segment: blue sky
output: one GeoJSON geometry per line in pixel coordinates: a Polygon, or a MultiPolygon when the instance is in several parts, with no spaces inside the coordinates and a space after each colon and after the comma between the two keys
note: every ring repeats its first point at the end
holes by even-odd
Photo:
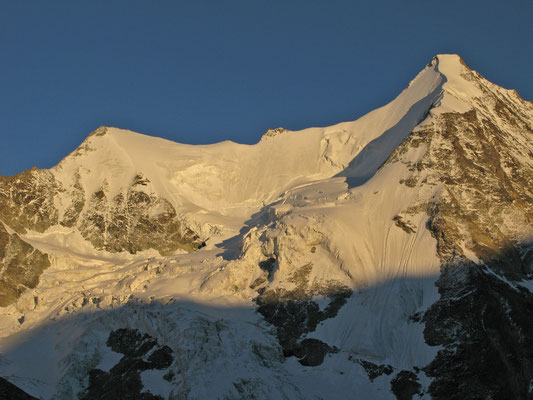
{"type": "Polygon", "coordinates": [[[227,139],[243,143],[255,143],[267,129],[280,126],[294,130],[352,120],[392,100],[436,53],[459,53],[470,67],[477,70],[491,81],[519,92],[524,99],[533,100],[533,2],[529,0],[489,1],[341,1],[329,0],[163,1],[112,0],[102,1],[0,1],[0,115],[1,121],[0,174],[10,175],[32,167],[49,168],[77,147],[90,132],[101,125],[115,126],[186,143],[210,143],[227,139]]]}

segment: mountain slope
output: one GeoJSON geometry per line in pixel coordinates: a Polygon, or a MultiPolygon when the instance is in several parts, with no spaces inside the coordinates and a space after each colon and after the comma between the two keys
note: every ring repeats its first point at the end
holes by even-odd
{"type": "Polygon", "coordinates": [[[203,245],[204,241],[214,234],[235,234],[246,219],[264,205],[278,198],[281,193],[295,185],[330,177],[344,170],[351,160],[377,138],[389,144],[375,153],[360,174],[371,175],[392,150],[423,117],[426,110],[438,94],[443,78],[436,68],[427,66],[393,102],[353,122],[343,123],[327,128],[311,128],[296,133],[280,129],[267,132],[258,144],[252,146],[226,142],[205,146],[184,145],[114,128],[101,128],[92,133],[81,146],[51,170],[34,170],[10,177],[3,177],[0,189],[0,220],[18,233],[25,233],[29,230],[41,233],[57,232],[57,241],[75,246],[81,237],[97,250],[135,253],[153,248],[161,254],[170,254],[178,250],[192,251],[203,245]]]}
{"type": "MultiPolygon", "coordinates": [[[[533,221],[533,106],[513,92],[498,87],[469,69],[457,55],[437,55],[393,102],[355,121],[295,132],[278,129],[267,132],[255,146],[228,142],[192,147],[113,128],[100,128],[56,167],[3,178],[0,188],[0,217],[7,234],[23,243],[20,258],[39,257],[41,264],[25,261],[24,268],[34,265],[32,284],[5,278],[4,290],[14,293],[2,306],[0,374],[32,395],[47,398],[100,398],[99,389],[130,381],[131,395],[149,398],[343,398],[357,392],[373,399],[450,398],[528,398],[533,371],[533,327],[526,317],[532,306],[531,282],[533,221]],[[29,363],[32,352],[40,352],[40,361],[29,363]]],[[[2,277],[9,271],[4,257],[2,277]]]]}

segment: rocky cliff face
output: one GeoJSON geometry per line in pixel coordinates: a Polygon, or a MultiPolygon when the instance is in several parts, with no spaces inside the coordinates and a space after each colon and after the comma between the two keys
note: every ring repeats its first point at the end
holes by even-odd
{"type": "Polygon", "coordinates": [[[90,242],[95,249],[116,252],[128,251],[132,254],[143,250],[154,249],[165,255],[180,249],[193,252],[202,245],[202,241],[191,229],[187,228],[170,202],[156,193],[141,190],[150,182],[139,173],[117,193],[109,195],[109,186],[105,179],[99,188],[91,193],[86,192],[77,176],[71,186],[66,186],[57,180],[51,171],[34,169],[20,174],[8,177],[0,177],[0,220],[19,233],[26,233],[28,229],[41,233],[52,227],[57,225],[78,230],[84,238],[90,242]]]}
{"type": "Polygon", "coordinates": [[[429,227],[438,240],[439,255],[445,260],[454,255],[474,254],[479,260],[492,263],[501,273],[521,280],[529,270],[520,259],[521,243],[528,239],[524,236],[533,222],[533,163],[532,159],[533,137],[533,106],[522,99],[514,92],[504,90],[486,81],[478,74],[465,68],[463,74],[465,79],[480,90],[482,95],[473,99],[471,109],[463,113],[447,112],[435,116],[419,126],[392,155],[389,162],[400,160],[407,149],[422,146],[427,149],[424,155],[415,162],[405,162],[410,171],[409,177],[400,182],[411,188],[427,185],[441,186],[440,194],[426,203],[418,202],[406,211],[405,216],[424,207],[430,216],[429,227]]]}
{"type": "Polygon", "coordinates": [[[17,175],[0,177],[0,219],[6,224],[16,231],[24,234],[28,229],[43,232],[51,226],[57,224],[59,218],[57,209],[54,204],[54,198],[58,192],[58,186],[51,172],[34,168],[17,175]]]}
{"type": "Polygon", "coordinates": [[[82,236],[92,243],[95,248],[115,252],[127,251],[132,254],[143,250],[154,249],[163,255],[171,254],[177,250],[194,251],[201,247],[203,243],[198,236],[180,220],[175,209],[170,202],[154,193],[147,193],[141,189],[150,182],[138,173],[128,187],[114,195],[110,195],[104,180],[104,185],[89,197],[87,208],[79,213],[77,226],[82,236]]]}
{"type": "Polygon", "coordinates": [[[426,185],[439,187],[438,195],[417,202],[399,214],[398,221],[405,221],[422,209],[428,214],[427,226],[437,241],[437,251],[442,261],[441,274],[437,282],[440,298],[423,316],[425,341],[432,346],[442,346],[435,359],[425,367],[425,373],[433,379],[428,391],[432,399],[528,399],[532,397],[533,327],[528,317],[532,309],[532,293],[520,284],[530,279],[533,265],[530,255],[532,250],[531,237],[533,221],[533,106],[511,91],[506,91],[486,81],[478,74],[465,68],[462,76],[482,93],[471,101],[471,109],[465,112],[447,112],[434,116],[419,126],[390,158],[389,163],[402,162],[402,155],[423,145],[427,150],[416,162],[407,162],[410,173],[408,178],[400,182],[415,190],[426,185]]]}
{"type": "Polygon", "coordinates": [[[14,233],[10,234],[0,223],[0,267],[1,271],[0,280],[0,307],[4,307],[14,302],[27,288],[34,288],[38,285],[40,276],[44,270],[50,266],[50,262],[47,255],[34,248],[29,244],[22,240],[18,234],[14,233]]]}

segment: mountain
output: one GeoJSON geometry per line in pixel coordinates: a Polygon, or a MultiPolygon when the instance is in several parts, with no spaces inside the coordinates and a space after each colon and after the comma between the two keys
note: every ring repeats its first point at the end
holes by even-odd
{"type": "Polygon", "coordinates": [[[122,398],[165,399],[348,399],[532,399],[533,391],[533,292],[533,104],[483,78],[456,55],[437,55],[395,100],[355,121],[297,131],[270,129],[255,146],[226,142],[200,146],[184,145],[115,128],[100,127],[55,167],[0,178],[0,372],[7,390],[43,399],[109,399],[122,398]]]}

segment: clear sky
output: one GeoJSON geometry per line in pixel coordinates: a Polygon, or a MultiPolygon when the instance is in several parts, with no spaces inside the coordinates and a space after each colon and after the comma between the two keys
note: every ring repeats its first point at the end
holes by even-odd
{"type": "Polygon", "coordinates": [[[210,143],[227,139],[243,143],[255,143],[267,129],[281,126],[294,130],[352,120],[392,100],[436,53],[459,53],[468,65],[495,83],[518,91],[524,99],[533,100],[533,0],[438,1],[234,0],[154,1],[121,0],[91,1],[0,1],[0,174],[13,174],[35,165],[41,168],[51,167],[76,148],[91,131],[102,125],[114,126],[185,143],[210,143]]]}

